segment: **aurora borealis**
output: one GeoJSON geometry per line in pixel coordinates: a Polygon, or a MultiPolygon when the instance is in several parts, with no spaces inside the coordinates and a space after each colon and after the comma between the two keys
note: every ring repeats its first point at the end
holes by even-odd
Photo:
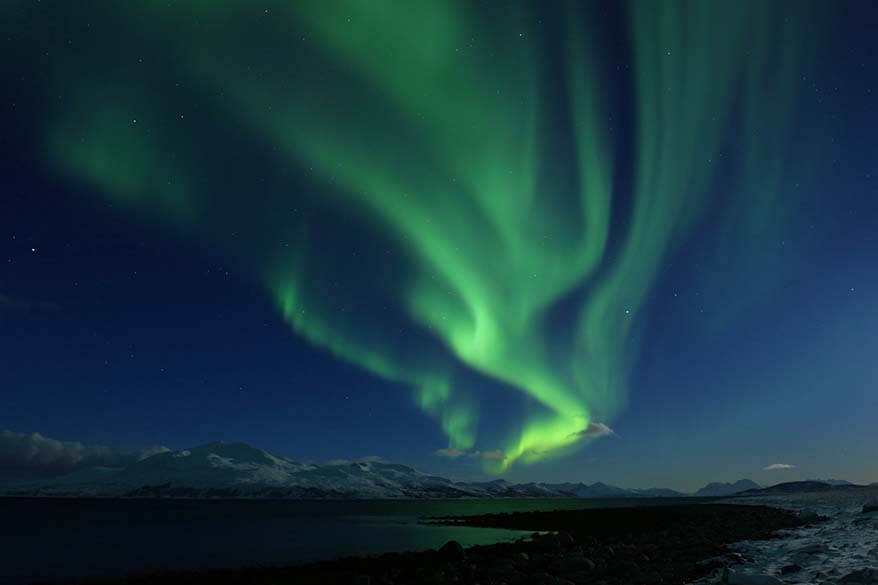
{"type": "MultiPolygon", "coordinates": [[[[696,339],[708,347],[777,303],[820,256],[819,236],[838,229],[835,212],[849,205],[842,195],[828,203],[822,198],[836,147],[837,114],[807,90],[838,41],[829,4],[746,2],[511,3],[502,7],[465,2],[338,2],[248,2],[108,3],[99,9],[11,2],[0,8],[20,57],[4,58],[8,78],[33,74],[33,100],[17,100],[29,114],[20,126],[29,160],[52,181],[69,186],[71,206],[110,205],[112,221],[139,228],[234,272],[252,296],[268,299],[274,319],[331,364],[347,364],[364,385],[385,384],[369,398],[434,418],[446,442],[421,446],[421,452],[502,453],[482,460],[485,472],[498,473],[545,460],[568,460],[592,441],[589,424],[615,425],[635,403],[631,389],[644,378],[659,346],[672,357],[696,339]],[[681,294],[692,300],[700,321],[684,328],[669,307],[681,294]],[[705,297],[722,299],[702,318],[705,297]],[[50,12],[57,27],[40,27],[50,12]]],[[[320,398],[300,386],[286,392],[290,412],[320,398]]],[[[245,310],[225,300],[223,313],[245,310]]],[[[672,389],[654,389],[672,402],[672,389]]]]}

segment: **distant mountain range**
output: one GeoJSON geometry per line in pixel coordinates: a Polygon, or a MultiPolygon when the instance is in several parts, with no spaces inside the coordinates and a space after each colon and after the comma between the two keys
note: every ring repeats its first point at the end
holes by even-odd
{"type": "Polygon", "coordinates": [[[715,497],[732,495],[752,489],[760,489],[760,485],[748,479],[744,479],[731,483],[724,483],[716,482],[710,483],[699,490],[694,494],[697,496],[710,496],[715,497]]]}
{"type": "Polygon", "coordinates": [[[741,492],[736,495],[743,496],[752,496],[799,493],[812,492],[845,491],[867,489],[878,487],[878,483],[866,485],[859,485],[843,480],[806,480],[800,481],[786,482],[763,488],[751,489],[741,492]]]}
{"type": "Polygon", "coordinates": [[[502,479],[483,482],[456,482],[446,478],[420,472],[408,466],[378,461],[360,461],[326,464],[296,462],[241,443],[213,443],[189,449],[160,453],[123,467],[100,467],[78,471],[54,479],[7,484],[0,492],[7,495],[131,497],[193,497],[197,498],[240,497],[337,499],[342,498],[491,498],[536,497],[625,498],[634,497],[672,497],[684,495],[671,489],[629,490],[600,483],[589,485],[582,483],[512,483],[502,479]]]}
{"type": "MultiPolygon", "coordinates": [[[[614,499],[644,497],[678,497],[689,495],[669,489],[627,489],[601,483],[512,483],[502,479],[482,482],[458,482],[442,477],[420,472],[408,466],[380,461],[358,461],[324,464],[297,462],[242,443],[212,443],[189,449],[159,453],[122,467],[97,467],[46,480],[11,483],[0,488],[2,495],[88,497],[295,498],[331,499],[568,497],[614,499]]],[[[761,487],[748,479],[730,484],[712,483],[695,493],[700,496],[721,496],[758,491],[761,487]]]]}

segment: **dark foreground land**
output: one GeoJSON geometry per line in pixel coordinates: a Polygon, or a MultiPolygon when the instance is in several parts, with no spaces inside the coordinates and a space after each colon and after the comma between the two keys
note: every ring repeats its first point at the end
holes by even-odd
{"type": "Polygon", "coordinates": [[[686,583],[720,566],[733,555],[726,545],[741,540],[774,538],[777,530],[799,526],[819,519],[798,517],[791,512],[765,507],[712,504],[677,506],[517,513],[462,517],[429,518],[424,521],[471,526],[507,528],[543,532],[519,541],[464,549],[452,541],[439,550],[411,553],[393,553],[367,558],[348,558],[282,568],[250,568],[201,572],[172,573],[100,582],[104,585],[241,584],[265,585],[332,584],[357,585],[437,584],[525,585],[585,583],[600,585],[672,585],[686,583]]]}

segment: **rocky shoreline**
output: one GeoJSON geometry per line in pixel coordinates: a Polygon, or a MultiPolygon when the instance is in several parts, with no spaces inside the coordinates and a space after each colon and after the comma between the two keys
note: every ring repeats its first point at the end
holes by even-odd
{"type": "Polygon", "coordinates": [[[476,584],[485,585],[567,585],[578,583],[601,585],[675,585],[691,582],[721,567],[741,561],[727,546],[736,541],[773,539],[777,530],[794,528],[820,521],[819,517],[803,517],[791,512],[769,507],[720,504],[693,504],[644,508],[626,508],[497,514],[465,517],[426,518],[424,522],[533,531],[533,535],[514,542],[464,548],[452,540],[439,550],[386,554],[374,557],[341,559],[280,568],[263,568],[171,573],[106,581],[90,581],[107,585],[164,585],[179,584],[328,585],[476,584]]]}

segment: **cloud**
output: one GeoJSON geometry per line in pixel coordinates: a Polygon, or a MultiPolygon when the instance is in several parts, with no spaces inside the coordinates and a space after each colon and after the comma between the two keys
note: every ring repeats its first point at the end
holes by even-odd
{"type": "Polygon", "coordinates": [[[140,461],[150,457],[154,455],[159,454],[171,451],[168,447],[161,445],[153,445],[141,448],[134,452],[136,457],[136,461],[140,461]]]}
{"type": "Polygon", "coordinates": [[[4,430],[0,432],[0,477],[42,477],[66,474],[78,469],[97,466],[118,467],[130,464],[170,449],[163,446],[150,446],[135,450],[124,450],[96,445],[86,445],[82,443],[61,441],[44,436],[39,433],[25,434],[4,430]]]}
{"type": "Polygon", "coordinates": [[[335,466],[342,465],[348,465],[354,463],[375,462],[380,463],[384,463],[388,461],[380,456],[375,455],[371,455],[366,457],[351,459],[334,459],[327,461],[327,465],[335,466]]]}
{"type": "Polygon", "coordinates": [[[767,471],[780,470],[792,469],[796,467],[795,465],[783,463],[774,463],[762,468],[767,471]]]}
{"type": "Polygon", "coordinates": [[[606,436],[615,435],[615,431],[605,424],[598,422],[589,422],[588,426],[582,430],[571,434],[571,436],[575,436],[593,438],[597,438],[606,436]]]}
{"type": "Polygon", "coordinates": [[[463,450],[456,449],[450,448],[445,449],[439,449],[434,451],[434,455],[451,459],[456,459],[463,456],[467,455],[467,451],[463,450]]]}
{"type": "Polygon", "coordinates": [[[451,459],[456,459],[461,457],[485,459],[486,460],[502,460],[506,458],[506,454],[499,450],[489,451],[471,451],[449,448],[434,451],[434,455],[451,459]]]}

